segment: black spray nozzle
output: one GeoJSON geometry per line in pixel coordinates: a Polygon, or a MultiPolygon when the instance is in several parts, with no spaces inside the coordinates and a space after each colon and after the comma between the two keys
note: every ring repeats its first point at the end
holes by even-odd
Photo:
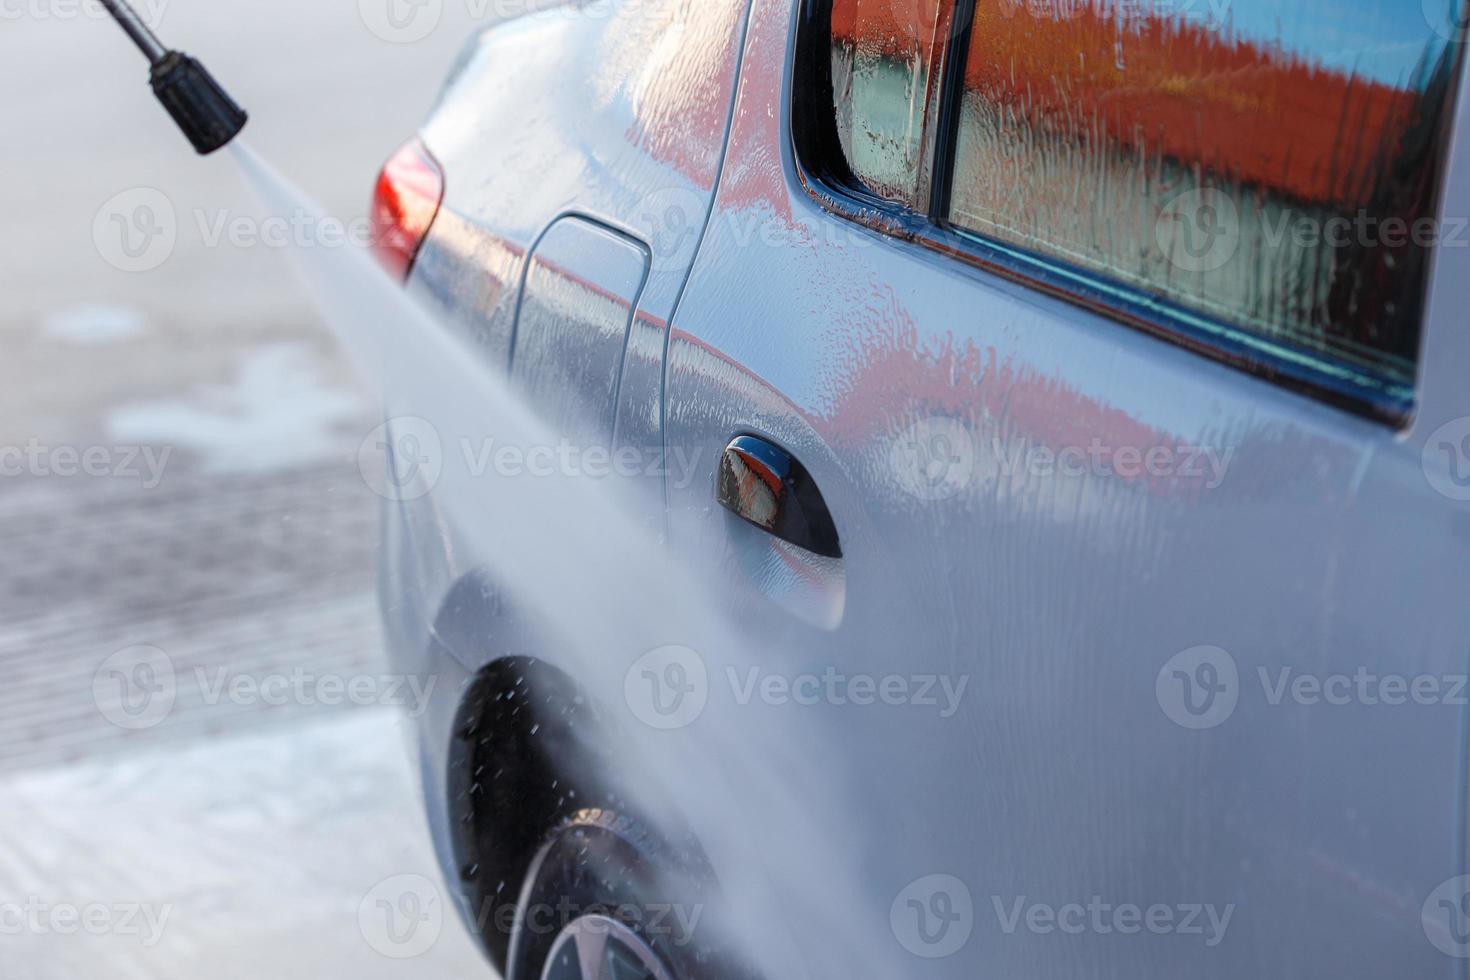
{"type": "Polygon", "coordinates": [[[248,117],[198,61],[180,52],[170,52],[152,67],[151,84],[154,92],[200,154],[209,154],[229,143],[243,128],[248,117]]]}
{"type": "Polygon", "coordinates": [[[101,0],[104,6],[150,61],[152,90],[200,154],[209,154],[228,144],[244,127],[249,117],[231,98],[200,62],[180,52],[168,50],[125,0],[101,0]]]}

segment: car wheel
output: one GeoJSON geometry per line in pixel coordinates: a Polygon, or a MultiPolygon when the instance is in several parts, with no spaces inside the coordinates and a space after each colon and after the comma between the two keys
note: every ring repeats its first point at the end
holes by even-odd
{"type": "Polygon", "coordinates": [[[705,937],[712,927],[705,922],[711,878],[696,846],[683,851],[670,845],[641,821],[606,810],[583,810],[569,817],[549,835],[531,863],[517,906],[506,971],[509,980],[697,980],[718,975],[713,968],[719,959],[705,937]]]}

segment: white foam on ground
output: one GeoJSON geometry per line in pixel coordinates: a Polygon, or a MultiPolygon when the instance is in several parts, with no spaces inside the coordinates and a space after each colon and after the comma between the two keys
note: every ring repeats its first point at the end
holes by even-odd
{"type": "Polygon", "coordinates": [[[7,976],[64,980],[84,977],[226,980],[267,977],[359,978],[484,976],[490,974],[447,900],[428,842],[419,796],[395,710],[371,707],[302,726],[155,750],[0,778],[0,793],[8,817],[0,845],[0,924],[7,976]],[[434,940],[413,959],[396,959],[373,947],[384,943],[375,921],[359,916],[380,914],[369,897],[377,884],[400,875],[421,875],[439,897],[417,941],[434,940]],[[58,913],[62,907],[105,907],[109,928],[96,933],[58,913]]]}
{"type": "Polygon", "coordinates": [[[230,385],[198,386],[189,397],[126,405],[110,411],[107,421],[112,438],[120,443],[173,446],[198,455],[210,472],[266,472],[321,459],[342,446],[341,428],[363,418],[363,401],[356,392],[330,385],[322,379],[316,355],[308,343],[285,343],[265,346],[248,354],[230,385]]]}
{"type": "Polygon", "coordinates": [[[87,304],[62,308],[48,315],[43,324],[43,336],[48,340],[78,346],[109,344],[129,340],[144,334],[148,331],[147,318],[141,310],[125,305],[99,304],[87,304]]]}

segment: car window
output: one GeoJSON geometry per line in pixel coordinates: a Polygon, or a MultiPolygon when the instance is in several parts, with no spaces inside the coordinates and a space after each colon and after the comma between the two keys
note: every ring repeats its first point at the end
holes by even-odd
{"type": "Polygon", "coordinates": [[[1428,255],[1438,233],[1434,217],[1457,46],[1448,42],[1452,0],[1232,0],[1227,4],[1192,0],[988,1],[977,4],[963,77],[948,221],[958,228],[1083,268],[1261,338],[1340,363],[1347,373],[1399,386],[1412,384],[1428,255]]]}
{"type": "Polygon", "coordinates": [[[848,169],[868,193],[917,208],[929,186],[924,162],[928,110],[939,79],[938,69],[947,47],[942,35],[941,12],[951,6],[938,0],[834,0],[831,12],[831,69],[838,138],[848,169]]]}
{"type": "Polygon", "coordinates": [[[1467,0],[1067,0],[806,0],[794,98],[797,153],[816,193],[845,215],[912,238],[1239,366],[1379,418],[1402,421],[1412,412],[1420,326],[1432,250],[1470,244],[1465,224],[1437,218],[1467,0]]]}

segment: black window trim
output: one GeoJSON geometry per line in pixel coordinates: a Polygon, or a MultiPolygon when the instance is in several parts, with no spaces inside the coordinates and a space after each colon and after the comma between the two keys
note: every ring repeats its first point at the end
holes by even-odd
{"type": "Polygon", "coordinates": [[[823,208],[882,234],[928,248],[977,269],[1066,302],[1349,413],[1403,430],[1413,420],[1418,384],[1398,385],[1306,347],[1273,340],[1075,266],[952,227],[944,218],[948,210],[964,68],[969,51],[976,0],[947,0],[956,6],[942,73],[927,211],[920,212],[865,192],[846,164],[836,126],[830,52],[832,0],[800,0],[792,81],[792,149],[797,175],[807,193],[823,208]]]}

